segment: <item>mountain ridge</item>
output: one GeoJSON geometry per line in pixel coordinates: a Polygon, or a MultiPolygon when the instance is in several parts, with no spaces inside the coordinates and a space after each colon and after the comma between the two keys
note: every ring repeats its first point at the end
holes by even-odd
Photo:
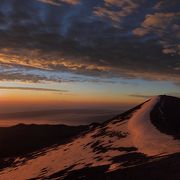
{"type": "Polygon", "coordinates": [[[138,180],[143,178],[139,171],[143,170],[142,174],[147,171],[148,168],[157,168],[159,164],[162,166],[162,170],[166,170],[169,168],[162,162],[170,163],[169,171],[163,173],[153,170],[152,171],[151,179],[157,177],[156,179],[163,177],[168,178],[173,177],[173,172],[175,178],[180,175],[179,170],[175,166],[180,158],[180,145],[179,140],[168,134],[160,131],[151,121],[151,113],[157,104],[162,101],[162,97],[168,98],[168,103],[171,98],[168,96],[156,96],[134,108],[108,121],[100,125],[96,125],[68,143],[55,147],[56,148],[51,147],[33,159],[24,159],[25,163],[22,163],[22,160],[18,160],[16,167],[10,167],[3,170],[0,174],[0,178],[7,179],[42,179],[90,179],[98,177],[98,179],[117,179],[122,178],[129,180],[136,176],[138,180]],[[130,172],[135,175],[126,175],[130,172]]]}

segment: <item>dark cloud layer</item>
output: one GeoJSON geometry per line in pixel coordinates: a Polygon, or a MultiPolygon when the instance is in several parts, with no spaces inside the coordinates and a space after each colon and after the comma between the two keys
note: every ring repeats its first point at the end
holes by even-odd
{"type": "Polygon", "coordinates": [[[89,76],[108,77],[117,76],[125,78],[140,78],[158,80],[170,80],[178,84],[180,80],[180,26],[179,22],[180,18],[179,10],[180,6],[176,0],[160,0],[156,1],[140,0],[90,0],[0,0],[0,66],[7,67],[16,67],[20,72],[0,71],[1,79],[11,80],[18,79],[36,82],[44,80],[58,80],[53,78],[53,72],[69,72],[89,76]],[[21,74],[21,68],[40,69],[52,74],[50,79],[41,75],[21,74]]]}

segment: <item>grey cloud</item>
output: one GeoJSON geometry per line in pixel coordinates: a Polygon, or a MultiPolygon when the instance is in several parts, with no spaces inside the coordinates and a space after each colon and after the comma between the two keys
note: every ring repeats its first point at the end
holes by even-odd
{"type": "Polygon", "coordinates": [[[64,3],[70,4],[73,5],[80,3],[80,0],[38,0],[36,1],[40,1],[40,2],[52,5],[59,6],[63,4],[64,3]]]}
{"type": "MultiPolygon", "coordinates": [[[[88,76],[105,78],[113,76],[127,78],[139,78],[161,80],[171,80],[176,82],[180,81],[180,71],[177,69],[179,60],[179,54],[173,52],[178,51],[179,47],[177,42],[179,37],[178,32],[179,27],[172,15],[168,21],[162,21],[160,28],[156,22],[153,26],[148,23],[153,19],[159,22],[157,16],[167,14],[167,12],[160,12],[165,9],[164,5],[159,5],[155,7],[156,4],[140,0],[133,1],[129,0],[117,1],[112,1],[108,0],[104,1],[86,0],[80,2],[76,1],[67,1],[59,6],[50,5],[46,6],[45,3],[34,0],[11,0],[7,1],[3,0],[0,3],[0,11],[3,20],[0,19],[0,51],[1,55],[0,64],[4,64],[14,67],[18,67],[19,72],[1,72],[1,79],[11,80],[16,79],[37,82],[46,80],[63,82],[62,78],[53,77],[53,72],[69,72],[88,76]],[[31,75],[20,72],[22,68],[46,70],[48,73],[52,73],[51,77],[39,75],[31,75]],[[102,16],[94,13],[100,8],[104,8],[109,11],[113,12],[109,15],[114,15],[115,19],[109,17],[106,19],[102,13],[102,16]],[[138,36],[134,36],[133,31],[137,34],[137,28],[141,28],[143,35],[138,36]],[[112,22],[117,18],[120,24],[117,28],[112,22]],[[145,23],[142,17],[149,20],[145,23]],[[152,16],[148,15],[150,10],[152,16]]],[[[60,3],[65,1],[51,1],[49,0],[45,2],[53,2],[60,3]]],[[[173,11],[174,6],[171,4],[172,14],[177,13],[173,11]]]]}
{"type": "Polygon", "coordinates": [[[0,86],[0,90],[20,90],[31,91],[29,90],[34,91],[44,91],[55,92],[64,93],[69,91],[66,90],[52,89],[44,88],[40,88],[26,87],[12,87],[6,86],[8,87],[2,86],[0,86]]]}
{"type": "Polygon", "coordinates": [[[178,22],[180,18],[180,13],[178,12],[155,12],[157,13],[145,15],[147,16],[145,17],[144,21],[141,23],[141,27],[139,27],[133,30],[133,33],[139,36],[144,36],[150,33],[153,33],[159,37],[158,43],[159,42],[163,47],[163,53],[168,54],[176,54],[180,55],[180,36],[179,31],[180,33],[180,27],[178,24],[178,22]]]}
{"type": "Polygon", "coordinates": [[[141,98],[148,99],[152,97],[154,95],[140,95],[136,94],[132,94],[128,96],[131,96],[129,97],[141,98]]]}

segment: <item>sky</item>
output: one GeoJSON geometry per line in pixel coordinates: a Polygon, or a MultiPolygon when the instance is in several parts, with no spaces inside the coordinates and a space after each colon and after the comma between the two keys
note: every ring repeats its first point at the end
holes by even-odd
{"type": "Polygon", "coordinates": [[[154,95],[165,94],[180,97],[180,5],[178,0],[0,0],[0,107],[2,112],[11,112],[42,109],[71,108],[91,108],[126,109],[142,102],[154,95]]]}

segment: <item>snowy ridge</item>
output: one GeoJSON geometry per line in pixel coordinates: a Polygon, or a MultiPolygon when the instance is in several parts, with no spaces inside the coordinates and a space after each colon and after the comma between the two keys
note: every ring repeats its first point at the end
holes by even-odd
{"type": "Polygon", "coordinates": [[[69,143],[54,148],[50,148],[42,154],[28,160],[24,159],[17,159],[19,165],[15,167],[9,167],[0,172],[0,179],[7,180],[13,180],[11,179],[21,180],[33,178],[42,179],[53,179],[54,174],[64,174],[57,179],[63,179],[69,173],[76,170],[80,170],[84,168],[107,166],[106,172],[110,172],[139,164],[146,163],[151,156],[160,156],[163,154],[169,154],[177,152],[180,150],[180,144],[178,140],[174,140],[172,136],[164,134],[157,130],[150,120],[150,112],[160,99],[160,97],[154,97],[139,108],[132,112],[127,119],[120,117],[93,129],[69,143]],[[130,164],[128,157],[133,157],[134,161],[130,160],[130,164]],[[139,156],[141,160],[138,160],[139,156]]]}
{"type": "Polygon", "coordinates": [[[150,101],[143,105],[143,106],[139,111],[135,113],[131,119],[130,119],[128,124],[130,135],[131,133],[134,145],[135,146],[136,146],[140,152],[151,156],[161,154],[168,154],[178,152],[180,149],[180,142],[177,140],[173,140],[175,139],[171,136],[164,134],[157,130],[151,122],[150,119],[150,113],[152,109],[155,105],[160,99],[159,95],[158,97],[153,97],[150,101]]]}

